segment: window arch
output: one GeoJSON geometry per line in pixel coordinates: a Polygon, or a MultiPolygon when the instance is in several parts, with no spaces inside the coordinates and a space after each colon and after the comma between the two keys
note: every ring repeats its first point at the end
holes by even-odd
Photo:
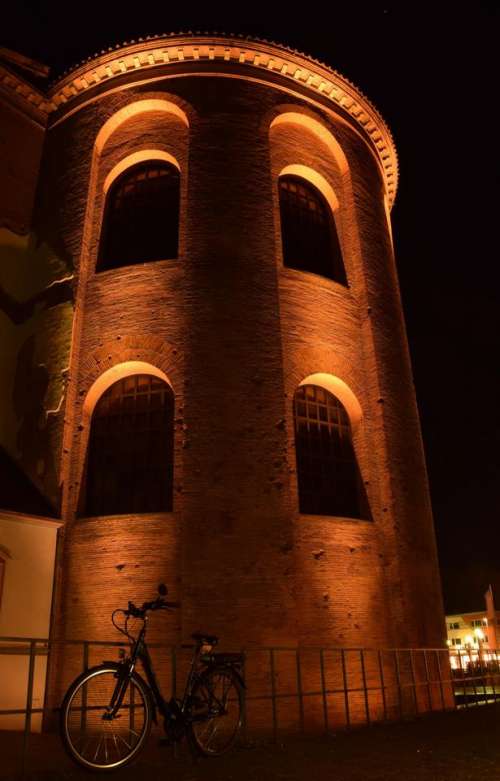
{"type": "Polygon", "coordinates": [[[180,175],[177,166],[162,160],[150,160],[136,164],[127,169],[114,180],[107,193],[97,267],[98,271],[150,261],[176,258],[178,254],[180,175]]]}
{"type": "Polygon", "coordinates": [[[300,513],[338,516],[370,519],[368,503],[354,451],[350,421],[344,406],[337,397],[320,386],[304,384],[296,390],[294,400],[294,420],[299,502],[300,513]]]}
{"type": "Polygon", "coordinates": [[[279,194],[283,259],[285,266],[299,270],[311,272],[334,280],[347,286],[345,270],[334,218],[329,205],[324,196],[318,189],[304,178],[291,174],[286,174],[279,177],[279,194]]]}
{"type": "Polygon", "coordinates": [[[171,387],[160,378],[147,374],[134,374],[118,380],[105,391],[94,408],[90,429],[87,466],[84,514],[88,516],[132,513],[172,511],[173,497],[173,437],[174,397],[171,387]]]}

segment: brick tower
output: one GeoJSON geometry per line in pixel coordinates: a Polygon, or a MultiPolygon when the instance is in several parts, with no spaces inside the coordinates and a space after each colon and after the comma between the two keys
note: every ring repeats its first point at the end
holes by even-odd
{"type": "Polygon", "coordinates": [[[33,478],[60,507],[64,525],[57,556],[53,618],[53,635],[74,639],[110,638],[109,616],[113,608],[151,597],[159,580],[167,583],[183,609],[151,636],[176,643],[201,626],[221,635],[228,645],[441,646],[442,608],[430,500],[392,245],[389,212],[397,187],[397,158],[390,132],[372,104],[341,75],[306,57],[273,44],[230,37],[181,35],[153,38],[118,48],[74,68],[48,91],[27,96],[43,118],[43,146],[32,225],[47,247],[73,271],[74,315],[45,323],[52,346],[68,356],[64,397],[53,411],[49,441],[57,478],[51,482],[41,469],[33,478]]]}

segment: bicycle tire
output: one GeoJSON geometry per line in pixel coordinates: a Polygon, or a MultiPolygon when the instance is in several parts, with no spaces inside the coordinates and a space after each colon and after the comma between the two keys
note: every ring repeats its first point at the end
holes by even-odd
{"type": "Polygon", "coordinates": [[[90,669],[79,676],[71,685],[66,693],[61,708],[61,737],[66,750],[72,759],[79,765],[89,770],[107,772],[116,770],[133,761],[145,746],[151,729],[152,715],[151,695],[147,686],[137,674],[133,673],[128,683],[122,703],[115,717],[111,721],[103,718],[119,679],[118,674],[121,666],[107,663],[90,669]]]}
{"type": "Polygon", "coordinates": [[[189,713],[188,736],[191,744],[199,754],[209,757],[219,756],[232,748],[236,740],[242,724],[243,716],[243,690],[239,677],[229,668],[223,667],[219,668],[213,667],[205,671],[194,685],[190,698],[189,713]]]}

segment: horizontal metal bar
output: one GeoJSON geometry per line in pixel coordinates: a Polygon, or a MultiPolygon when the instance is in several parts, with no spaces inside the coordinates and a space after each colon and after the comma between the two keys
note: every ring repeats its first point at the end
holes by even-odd
{"type": "MultiPolygon", "coordinates": [[[[362,650],[366,653],[381,653],[398,651],[403,654],[412,652],[421,654],[425,651],[432,651],[444,654],[447,653],[450,657],[461,658],[465,655],[450,651],[447,647],[403,648],[358,647],[322,646],[310,645],[312,646],[266,646],[252,647],[248,649],[242,648],[245,653],[257,653],[271,650],[281,652],[288,652],[292,653],[314,651],[324,651],[339,652],[343,650],[347,652],[358,652],[362,650]]],[[[44,643],[48,645],[81,645],[86,642],[91,646],[126,646],[127,642],[112,640],[69,640],[32,637],[16,637],[2,636],[0,642],[39,643],[44,643]]],[[[500,659],[500,649],[488,649],[481,652],[484,656],[480,657],[479,652],[474,651],[476,661],[480,661],[486,654],[498,654],[500,659]]],[[[148,647],[173,648],[181,649],[181,646],[172,646],[171,644],[150,642],[148,647]]]]}
{"type": "MultiPolygon", "coordinates": [[[[10,655],[17,656],[26,655],[30,656],[30,645],[20,647],[18,646],[10,646],[0,647],[0,656],[3,655],[7,656],[10,655]]],[[[48,647],[35,647],[33,653],[37,656],[44,656],[48,655],[49,651],[48,647]]]]}
{"type": "Polygon", "coordinates": [[[10,642],[29,643],[33,642],[43,644],[41,643],[48,644],[51,642],[48,638],[41,638],[21,637],[17,636],[13,637],[4,636],[0,637],[0,642],[10,642]]]}

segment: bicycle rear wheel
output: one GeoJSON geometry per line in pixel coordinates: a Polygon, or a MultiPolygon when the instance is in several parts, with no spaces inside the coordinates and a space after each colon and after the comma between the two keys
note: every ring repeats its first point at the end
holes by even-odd
{"type": "Polygon", "coordinates": [[[196,683],[192,692],[190,704],[190,714],[189,735],[191,742],[200,753],[206,756],[218,756],[229,750],[234,744],[242,724],[243,712],[243,690],[239,679],[230,668],[213,668],[207,670],[196,683]]]}
{"type": "Polygon", "coordinates": [[[128,683],[121,706],[115,715],[110,718],[110,704],[116,689],[120,684],[119,665],[103,665],[88,670],[75,680],[66,693],[61,709],[61,735],[66,749],[74,761],[86,768],[95,771],[108,771],[117,769],[132,761],[144,747],[151,728],[152,713],[149,693],[145,684],[139,677],[133,674],[128,683]]]}

